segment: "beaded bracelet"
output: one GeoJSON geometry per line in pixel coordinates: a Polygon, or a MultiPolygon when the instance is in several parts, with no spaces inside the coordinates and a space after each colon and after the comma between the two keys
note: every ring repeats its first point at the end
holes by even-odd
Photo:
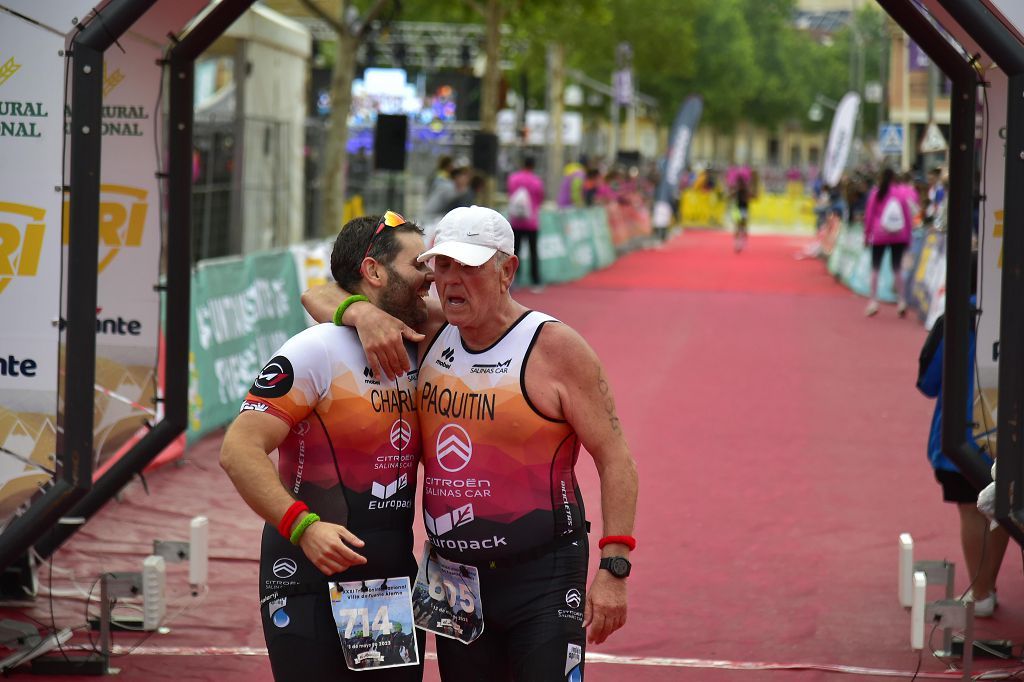
{"type": "Polygon", "coordinates": [[[291,544],[298,545],[302,536],[308,527],[317,522],[320,521],[320,517],[315,513],[308,513],[291,534],[290,539],[291,544]]]}
{"type": "Polygon", "coordinates": [[[347,308],[354,303],[363,301],[364,302],[369,302],[369,299],[364,295],[358,294],[356,295],[352,295],[347,298],[339,305],[334,314],[333,319],[334,324],[338,326],[343,326],[342,318],[347,308]]]}

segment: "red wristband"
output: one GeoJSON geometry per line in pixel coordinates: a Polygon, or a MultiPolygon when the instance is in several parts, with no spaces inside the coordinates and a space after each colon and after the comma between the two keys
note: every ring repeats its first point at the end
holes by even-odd
{"type": "Polygon", "coordinates": [[[600,539],[599,544],[599,549],[603,549],[607,544],[621,544],[627,546],[631,552],[635,550],[637,543],[634,537],[630,536],[607,536],[600,539]]]}
{"type": "Polygon", "coordinates": [[[310,511],[308,507],[302,500],[297,500],[291,505],[282,518],[277,527],[280,534],[285,538],[290,540],[291,531],[291,527],[294,523],[296,519],[301,513],[310,511]]]}

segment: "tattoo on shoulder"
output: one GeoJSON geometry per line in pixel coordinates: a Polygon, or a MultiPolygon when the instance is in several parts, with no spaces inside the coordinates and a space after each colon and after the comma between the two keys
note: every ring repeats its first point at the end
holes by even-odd
{"type": "Polygon", "coordinates": [[[614,401],[609,384],[603,374],[603,370],[599,370],[598,379],[598,388],[604,400],[604,408],[609,419],[612,429],[617,433],[621,433],[621,428],[620,421],[616,414],[614,401]]]}

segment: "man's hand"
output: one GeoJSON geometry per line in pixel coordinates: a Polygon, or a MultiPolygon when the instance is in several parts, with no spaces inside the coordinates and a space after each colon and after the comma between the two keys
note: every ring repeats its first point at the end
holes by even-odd
{"type": "Polygon", "coordinates": [[[417,332],[396,318],[371,304],[358,303],[351,306],[345,312],[345,322],[355,326],[365,353],[369,367],[377,377],[385,376],[390,380],[407,373],[410,367],[409,357],[404,344],[405,339],[417,344],[424,339],[424,335],[417,332]]]}
{"type": "Polygon", "coordinates": [[[304,532],[298,544],[309,560],[323,573],[328,576],[342,572],[351,566],[365,564],[367,560],[348,546],[363,547],[364,542],[340,525],[319,521],[309,526],[304,532]]]}
{"type": "Polygon", "coordinates": [[[592,644],[601,644],[615,631],[625,625],[627,613],[627,588],[625,580],[613,576],[605,570],[598,570],[596,575],[587,593],[584,615],[583,627],[589,627],[588,642],[592,644]]]}

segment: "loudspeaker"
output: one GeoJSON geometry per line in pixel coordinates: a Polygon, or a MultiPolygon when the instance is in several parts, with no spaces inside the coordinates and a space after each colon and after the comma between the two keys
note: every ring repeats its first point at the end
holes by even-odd
{"type": "Polygon", "coordinates": [[[472,141],[472,165],[478,170],[488,175],[493,176],[497,174],[498,139],[496,134],[479,132],[475,132],[472,141]]]}
{"type": "Polygon", "coordinates": [[[628,167],[635,166],[639,166],[641,161],[641,155],[639,151],[635,150],[618,150],[616,157],[616,164],[619,165],[628,167]]]}
{"type": "Polygon", "coordinates": [[[408,118],[404,115],[393,115],[379,114],[377,118],[374,136],[374,170],[404,171],[406,165],[406,148],[408,133],[408,118]]]}

